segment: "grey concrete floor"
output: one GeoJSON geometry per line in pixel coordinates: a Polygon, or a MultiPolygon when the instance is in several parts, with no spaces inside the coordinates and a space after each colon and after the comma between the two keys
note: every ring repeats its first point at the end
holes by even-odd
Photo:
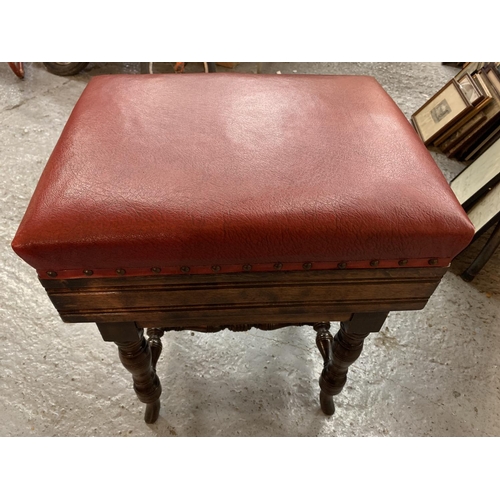
{"type": "MultiPolygon", "coordinates": [[[[38,281],[35,272],[12,252],[9,246],[45,164],[74,105],[90,78],[101,73],[139,73],[139,63],[93,63],[80,75],[62,78],[48,73],[40,63],[26,63],[26,79],[20,82],[5,64],[0,64],[0,199],[1,207],[0,244],[0,436],[500,436],[500,333],[497,320],[500,310],[500,256],[498,252],[472,284],[462,281],[458,274],[474,259],[487,235],[458,257],[423,311],[391,313],[381,332],[370,336],[358,361],[352,367],[344,392],[336,398],[337,414],[326,418],[319,409],[317,380],[322,366],[312,329],[294,327],[271,332],[252,330],[246,333],[223,332],[216,334],[182,332],[166,334],[158,371],[163,384],[162,408],[158,422],[150,426],[143,422],[143,405],[136,400],[129,375],[119,362],[115,346],[103,342],[94,324],[63,324],[38,281]]],[[[366,74],[374,76],[386,89],[408,118],[458,71],[436,63],[262,63],[262,73],[366,74]]],[[[464,165],[432,153],[448,181],[463,169],[464,165]]],[[[241,63],[233,72],[256,72],[258,63],[241,63]]],[[[173,72],[170,63],[154,65],[157,72],[173,72]]],[[[201,71],[202,63],[190,63],[186,71],[201,71]]]]}

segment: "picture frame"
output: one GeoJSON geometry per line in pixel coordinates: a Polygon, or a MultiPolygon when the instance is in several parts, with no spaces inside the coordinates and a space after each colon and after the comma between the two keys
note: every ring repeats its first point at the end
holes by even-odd
{"type": "Polygon", "coordinates": [[[461,70],[454,78],[458,79],[462,78],[465,74],[469,74],[471,75],[481,69],[485,63],[483,62],[467,62],[461,70]]]}
{"type": "Polygon", "coordinates": [[[494,66],[490,65],[484,68],[484,72],[489,81],[499,97],[500,97],[500,77],[498,71],[494,66]]]}
{"type": "Polygon", "coordinates": [[[486,115],[482,112],[483,108],[489,104],[493,98],[490,92],[483,82],[481,84],[480,74],[476,73],[471,77],[474,83],[479,92],[483,95],[483,99],[479,103],[474,106],[474,110],[465,116],[458,122],[438,137],[434,143],[434,146],[438,147],[442,152],[446,154],[461,141],[470,137],[486,120],[486,115]]]}
{"type": "Polygon", "coordinates": [[[473,109],[473,106],[463,94],[456,80],[452,79],[438,92],[412,115],[411,120],[418,134],[426,146],[430,144],[440,135],[473,109]]]}
{"type": "Polygon", "coordinates": [[[450,148],[456,144],[461,137],[465,137],[465,134],[470,132],[473,128],[486,119],[484,115],[479,119],[476,115],[481,114],[481,110],[491,102],[492,96],[488,89],[481,85],[478,74],[474,74],[471,78],[476,89],[482,95],[481,99],[474,104],[474,109],[454,125],[441,134],[434,142],[434,146],[439,148],[445,154],[450,148]]]}
{"type": "Polygon", "coordinates": [[[461,161],[465,161],[465,157],[469,155],[472,151],[476,149],[478,144],[482,142],[487,137],[497,128],[500,123],[500,99],[495,92],[491,83],[482,69],[475,76],[483,89],[488,90],[492,98],[482,111],[486,116],[486,120],[477,126],[472,133],[467,134],[446,153],[450,158],[455,158],[461,161]]]}
{"type": "Polygon", "coordinates": [[[486,116],[483,112],[478,112],[465,123],[456,130],[449,134],[443,142],[440,142],[439,147],[444,154],[446,154],[455,146],[463,140],[468,137],[475,133],[475,132],[486,120],[486,116]]]}
{"type": "Polygon", "coordinates": [[[491,100],[493,97],[488,87],[485,83],[483,79],[484,75],[481,74],[481,72],[479,72],[473,75],[474,82],[480,91],[482,93],[485,95],[486,99],[491,100]]]}
{"type": "Polygon", "coordinates": [[[473,142],[468,144],[457,152],[453,158],[460,162],[464,163],[468,165],[473,162],[495,142],[498,137],[500,127],[490,129],[478,138],[476,138],[473,142]]]}
{"type": "Polygon", "coordinates": [[[467,211],[476,201],[493,187],[500,182],[500,140],[497,140],[478,158],[467,167],[450,182],[450,186],[461,205],[467,211]]]}
{"type": "Polygon", "coordinates": [[[462,161],[469,162],[474,161],[481,155],[491,147],[500,137],[500,125],[494,129],[476,145],[474,149],[470,150],[463,156],[462,161]]]}
{"type": "Polygon", "coordinates": [[[467,74],[458,79],[457,81],[463,94],[469,101],[473,106],[477,106],[479,103],[485,99],[484,95],[478,87],[475,82],[471,75],[467,74]]]}

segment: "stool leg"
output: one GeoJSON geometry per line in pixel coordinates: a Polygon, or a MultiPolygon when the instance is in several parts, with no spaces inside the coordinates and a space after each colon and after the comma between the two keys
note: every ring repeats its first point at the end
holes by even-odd
{"type": "MultiPolygon", "coordinates": [[[[162,345],[161,338],[165,332],[161,329],[155,328],[151,328],[147,330],[148,338],[148,343],[150,347],[152,360],[151,360],[153,369],[156,375],[156,365],[162,351],[162,345]]],[[[147,404],[145,415],[145,421],[148,423],[153,423],[158,419],[160,408],[160,400],[158,399],[153,403],[147,404]]]]}
{"type": "Polygon", "coordinates": [[[157,362],[161,354],[162,350],[162,345],[161,338],[164,334],[163,329],[159,328],[149,328],[147,331],[148,338],[148,342],[151,349],[152,357],[152,366],[156,371],[157,362]]]}
{"type": "Polygon", "coordinates": [[[348,368],[361,355],[364,339],[372,332],[379,331],[389,313],[355,313],[348,322],[342,322],[338,333],[333,338],[329,331],[330,323],[318,323],[313,326],[317,333],[316,342],[324,361],[324,367],[319,380],[320,390],[320,403],[322,411],[327,415],[333,415],[335,411],[333,396],[339,394],[346,383],[348,368]]]}
{"type": "Polygon", "coordinates": [[[335,411],[333,400],[333,394],[331,395],[324,391],[322,387],[324,375],[325,375],[333,360],[333,345],[334,339],[329,331],[330,327],[330,323],[317,323],[313,327],[317,333],[316,340],[316,344],[324,360],[324,368],[319,381],[321,390],[320,393],[320,402],[321,408],[326,415],[333,415],[335,411]]]}
{"type": "Polygon", "coordinates": [[[161,385],[152,364],[152,359],[151,350],[148,343],[142,335],[138,341],[128,342],[123,342],[115,341],[118,347],[120,359],[123,365],[132,375],[134,385],[134,389],[140,401],[147,404],[145,415],[145,419],[146,423],[153,423],[158,419],[160,406],[159,399],[161,392],[161,385]]]}

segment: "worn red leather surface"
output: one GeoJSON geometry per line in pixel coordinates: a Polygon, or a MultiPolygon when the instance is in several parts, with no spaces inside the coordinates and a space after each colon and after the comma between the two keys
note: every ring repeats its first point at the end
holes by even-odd
{"type": "Polygon", "coordinates": [[[143,269],[146,274],[153,267],[176,270],[183,266],[195,269],[254,267],[279,263],[301,266],[305,263],[346,263],[347,267],[370,267],[370,261],[421,263],[436,257],[443,266],[469,243],[475,231],[434,161],[394,102],[373,78],[354,76],[208,74],[181,75],[114,75],[94,77],[80,98],[46,166],[12,245],[24,260],[44,274],[47,269],[81,277],[82,270],[113,272],[117,269],[143,269]]]}

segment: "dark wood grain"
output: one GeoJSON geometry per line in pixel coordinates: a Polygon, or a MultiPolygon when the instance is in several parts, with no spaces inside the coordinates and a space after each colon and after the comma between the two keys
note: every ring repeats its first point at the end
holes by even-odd
{"type": "Polygon", "coordinates": [[[310,323],[348,320],[352,313],[422,309],[447,268],[388,269],[256,273],[106,278],[87,278],[67,280],[40,280],[64,322],[123,322],[132,321],[143,327],[201,325],[276,323],[310,323]]]}
{"type": "Polygon", "coordinates": [[[316,343],[324,361],[324,367],[319,381],[320,389],[320,404],[324,414],[333,415],[335,411],[333,396],[341,392],[346,382],[349,366],[361,355],[364,339],[372,332],[379,331],[387,316],[388,312],[372,314],[354,314],[350,321],[341,323],[339,332],[333,338],[329,331],[330,323],[320,323],[313,326],[317,333],[316,343]]]}
{"type": "Polygon", "coordinates": [[[161,337],[166,330],[198,330],[204,332],[215,332],[227,328],[236,331],[245,331],[253,327],[269,330],[294,325],[313,325],[317,332],[317,345],[323,358],[324,366],[320,379],[320,405],[325,414],[331,415],[335,411],[333,396],[339,393],[345,384],[348,368],[360,355],[365,337],[372,331],[378,331],[390,310],[423,309],[447,268],[421,268],[378,269],[260,273],[102,278],[86,278],[66,280],[40,280],[64,321],[69,322],[96,322],[104,340],[115,342],[118,346],[122,363],[132,373],[135,391],[140,400],[147,404],[145,420],[152,424],[159,416],[161,387],[155,368],[161,352],[161,337]],[[334,338],[329,333],[329,321],[341,321],[341,329],[334,338]],[[148,327],[149,341],[144,340],[142,330],[148,327]]]}
{"type": "Polygon", "coordinates": [[[161,338],[165,331],[161,328],[150,328],[147,332],[148,338],[148,342],[151,350],[152,356],[152,365],[155,370],[157,363],[162,351],[162,345],[161,338]]]}
{"type": "MultiPolygon", "coordinates": [[[[138,340],[128,341],[114,341],[118,347],[120,359],[123,365],[132,375],[134,385],[134,389],[140,401],[146,404],[145,419],[146,423],[154,423],[157,419],[159,415],[160,405],[159,398],[161,394],[161,385],[155,369],[153,365],[152,354],[149,344],[144,337],[142,330],[138,330],[138,340]]],[[[135,328],[132,324],[130,328],[135,328]]]]}
{"type": "MultiPolygon", "coordinates": [[[[319,323],[314,325],[314,328],[317,333],[316,340],[316,344],[324,362],[324,367],[323,371],[325,371],[329,365],[333,362],[333,338],[330,332],[330,323],[319,323]]],[[[333,397],[329,394],[321,389],[320,394],[320,405],[323,411],[327,415],[333,415],[335,411],[335,407],[333,401],[333,397]]],[[[320,378],[320,388],[322,383],[323,372],[320,378]]]]}

